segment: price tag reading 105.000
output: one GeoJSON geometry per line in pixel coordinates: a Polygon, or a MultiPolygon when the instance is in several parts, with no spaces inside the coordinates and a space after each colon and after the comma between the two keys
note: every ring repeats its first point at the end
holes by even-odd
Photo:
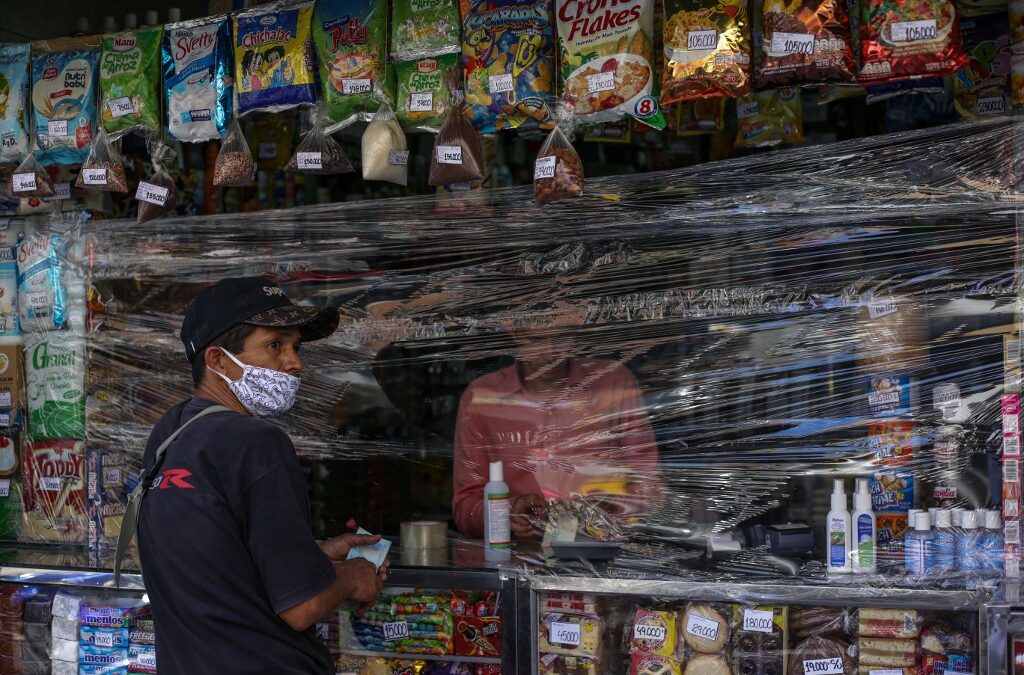
{"type": "Polygon", "coordinates": [[[572,623],[551,622],[549,630],[549,643],[556,644],[574,646],[579,646],[581,643],[580,625],[572,623]]]}

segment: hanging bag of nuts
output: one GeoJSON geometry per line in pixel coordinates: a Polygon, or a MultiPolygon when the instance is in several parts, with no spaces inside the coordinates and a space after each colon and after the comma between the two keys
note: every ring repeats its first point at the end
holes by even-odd
{"type": "Polygon", "coordinates": [[[54,188],[50,177],[32,153],[30,152],[14,171],[11,175],[8,187],[11,194],[14,198],[41,198],[50,196],[54,194],[54,188]]]}
{"type": "Polygon", "coordinates": [[[483,178],[483,159],[480,136],[469,120],[463,91],[458,86],[458,71],[453,69],[445,74],[455,95],[454,105],[450,108],[436,138],[431,161],[428,184],[434,186],[469,182],[483,178]]]}
{"type": "Polygon", "coordinates": [[[171,159],[171,149],[159,139],[151,139],[151,154],[153,169],[153,174],[148,181],[140,181],[137,188],[136,197],[139,203],[138,208],[137,224],[142,224],[161,217],[169,212],[173,212],[178,203],[179,194],[174,180],[163,167],[163,163],[171,159]]]}
{"type": "Polygon", "coordinates": [[[339,143],[326,132],[326,127],[330,122],[322,105],[318,105],[310,111],[311,128],[305,135],[291,158],[285,167],[285,171],[310,174],[325,175],[353,172],[354,168],[339,143]]]}
{"type": "Polygon", "coordinates": [[[216,187],[248,185],[254,181],[256,173],[256,165],[240,125],[236,116],[231,122],[215,162],[213,185],[216,187]]]}
{"type": "Polygon", "coordinates": [[[75,184],[75,188],[124,193],[128,192],[127,182],[122,159],[119,153],[105,131],[100,127],[90,147],[85,161],[82,166],[75,184]]]}
{"type": "Polygon", "coordinates": [[[582,161],[570,142],[576,121],[573,112],[568,106],[562,106],[557,113],[558,123],[550,133],[541,147],[535,163],[534,180],[534,192],[537,205],[543,205],[553,201],[582,196],[584,187],[584,175],[582,161]]]}

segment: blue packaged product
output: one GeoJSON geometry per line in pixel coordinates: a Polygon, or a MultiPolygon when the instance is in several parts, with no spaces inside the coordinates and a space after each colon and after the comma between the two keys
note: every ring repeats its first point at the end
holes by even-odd
{"type": "Polygon", "coordinates": [[[240,116],[256,110],[274,112],[303,104],[311,104],[316,102],[316,79],[311,47],[311,22],[314,4],[306,3],[302,5],[276,10],[259,9],[237,15],[234,20],[236,113],[240,116]]]}
{"type": "Polygon", "coordinates": [[[983,566],[982,552],[979,547],[980,536],[977,527],[977,511],[965,511],[962,516],[962,526],[956,537],[956,546],[958,569],[963,572],[976,572],[982,570],[983,566]]]}
{"type": "Polygon", "coordinates": [[[0,246],[0,337],[13,337],[21,334],[18,312],[18,270],[16,258],[16,247],[0,246]]]}
{"type": "Polygon", "coordinates": [[[128,648],[129,644],[129,633],[127,628],[104,628],[100,627],[84,625],[80,627],[80,644],[88,644],[102,648],[128,648]]]}
{"type": "Polygon", "coordinates": [[[936,526],[934,532],[932,544],[932,554],[928,562],[928,572],[948,572],[956,569],[956,539],[955,534],[951,527],[951,513],[944,509],[939,509],[936,513],[936,526]]]}
{"type": "Polygon", "coordinates": [[[170,24],[165,27],[162,56],[168,130],[173,138],[185,142],[199,142],[221,138],[225,134],[232,116],[233,96],[231,57],[232,45],[229,32],[229,21],[225,15],[170,24]]]}
{"type": "Polygon", "coordinates": [[[80,664],[78,669],[79,675],[128,675],[129,671],[127,667],[121,666],[99,665],[90,665],[80,664]]]}
{"type": "Polygon", "coordinates": [[[0,162],[19,162],[28,153],[29,143],[28,131],[29,127],[28,110],[30,47],[29,43],[0,45],[0,162]]]}
{"type": "Polygon", "coordinates": [[[96,86],[99,49],[63,49],[79,43],[71,38],[47,43],[54,50],[35,53],[32,60],[32,95],[34,132],[39,152],[38,161],[44,165],[56,164],[67,165],[81,164],[86,158],[90,144],[97,130],[96,105],[96,86]]]}
{"type": "Polygon", "coordinates": [[[127,608],[105,607],[99,607],[82,605],[80,609],[79,616],[81,626],[90,626],[114,628],[128,627],[130,621],[131,610],[127,608]]]}
{"type": "Polygon", "coordinates": [[[945,669],[945,673],[974,673],[974,668],[973,658],[969,655],[963,654],[949,654],[947,657],[947,664],[945,669]]]}
{"type": "Polygon", "coordinates": [[[132,673],[157,673],[156,664],[156,646],[148,645],[132,644],[129,649],[130,669],[132,673]]]}
{"type": "Polygon", "coordinates": [[[118,668],[126,668],[129,664],[128,649],[122,648],[105,648],[87,644],[80,644],[79,649],[79,662],[80,666],[96,666],[118,668]]]}
{"type": "Polygon", "coordinates": [[[67,320],[67,306],[62,275],[62,263],[60,253],[62,237],[56,234],[38,234],[21,242],[18,247],[17,260],[18,311],[21,330],[28,332],[37,332],[62,329],[67,320]]]}

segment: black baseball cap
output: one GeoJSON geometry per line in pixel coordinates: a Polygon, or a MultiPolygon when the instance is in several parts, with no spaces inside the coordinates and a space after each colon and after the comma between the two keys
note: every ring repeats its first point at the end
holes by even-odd
{"type": "Polygon", "coordinates": [[[299,327],[303,341],[314,341],[328,337],[336,330],[340,320],[339,310],[334,307],[319,308],[294,305],[279,286],[265,277],[226,278],[200,292],[186,311],[180,334],[189,362],[215,339],[237,325],[244,324],[269,327],[299,327]]]}

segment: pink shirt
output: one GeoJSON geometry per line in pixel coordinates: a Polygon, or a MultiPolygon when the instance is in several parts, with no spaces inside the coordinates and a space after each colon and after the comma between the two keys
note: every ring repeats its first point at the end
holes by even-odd
{"type": "Polygon", "coordinates": [[[461,399],[455,435],[453,514],[458,529],[467,536],[483,537],[482,496],[490,462],[502,460],[512,499],[532,492],[553,500],[584,492],[588,484],[615,482],[643,485],[645,493],[659,483],[657,448],[638,383],[628,369],[615,362],[580,358],[570,360],[568,388],[544,402],[525,391],[516,364],[480,377],[469,386],[461,399]]]}

